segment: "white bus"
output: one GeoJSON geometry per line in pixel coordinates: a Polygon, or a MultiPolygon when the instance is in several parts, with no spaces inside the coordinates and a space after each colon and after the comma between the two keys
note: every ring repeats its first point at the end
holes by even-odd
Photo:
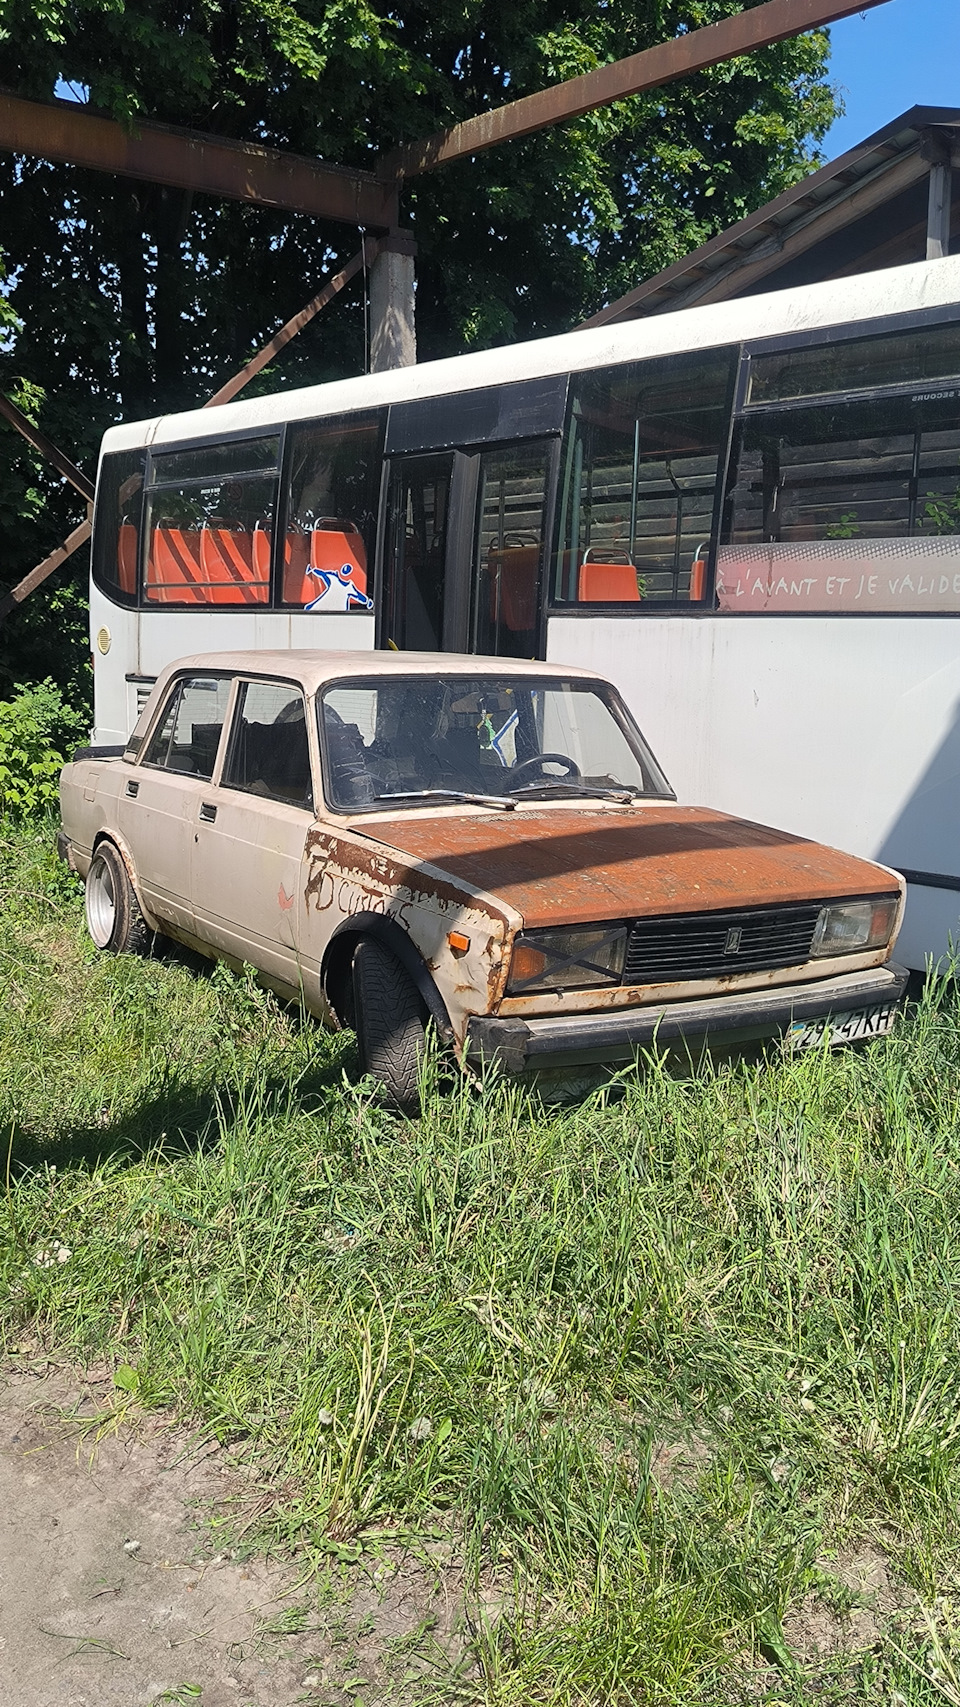
{"type": "Polygon", "coordinates": [[[681,797],[757,818],[891,864],[907,874],[910,900],[897,955],[917,970],[960,937],[960,257],[940,260],[118,427],[105,434],[99,470],[92,557],[91,627],[95,666],[95,744],[123,744],[152,681],[170,659],[210,649],[399,647],[549,659],[592,667],[617,681],[681,797]]]}

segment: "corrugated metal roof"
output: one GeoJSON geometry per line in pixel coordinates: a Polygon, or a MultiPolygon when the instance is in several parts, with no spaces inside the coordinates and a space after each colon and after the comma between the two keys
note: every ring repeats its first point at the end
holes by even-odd
{"type": "MultiPolygon", "coordinates": [[[[590,328],[697,305],[923,259],[926,253],[926,195],[931,159],[960,157],[960,108],[915,107],[689,255],[650,278],[582,324],[590,328]]],[[[954,174],[954,208],[960,213],[960,174],[954,174]]]]}

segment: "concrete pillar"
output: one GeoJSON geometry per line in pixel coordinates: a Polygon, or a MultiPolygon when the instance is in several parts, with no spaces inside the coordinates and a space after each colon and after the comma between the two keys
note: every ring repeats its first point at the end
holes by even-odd
{"type": "Polygon", "coordinates": [[[945,257],[950,252],[952,180],[952,138],[945,136],[943,132],[932,129],[922,133],[921,155],[929,164],[929,178],[926,253],[927,260],[945,257]]]}
{"type": "Polygon", "coordinates": [[[370,271],[369,289],[370,339],[370,372],[376,372],[415,364],[417,359],[415,326],[414,259],[417,250],[411,233],[394,231],[380,241],[379,251],[370,271]]]}

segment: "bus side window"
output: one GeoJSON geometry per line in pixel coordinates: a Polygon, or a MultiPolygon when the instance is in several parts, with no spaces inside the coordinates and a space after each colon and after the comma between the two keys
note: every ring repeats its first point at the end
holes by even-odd
{"type": "Polygon", "coordinates": [[[289,481],[280,583],[280,600],[284,606],[320,612],[370,612],[373,607],[370,584],[375,538],[381,467],[383,414],[303,424],[289,429],[289,481]]]}
{"type": "Polygon", "coordinates": [[[144,448],[105,456],[100,467],[95,509],[92,555],[92,571],[95,584],[112,599],[122,604],[133,604],[137,595],[140,528],[146,456],[144,448]]]}
{"type": "Polygon", "coordinates": [[[155,455],[149,492],[144,597],[149,604],[251,606],[269,603],[271,539],[278,483],[276,469],[279,440],[273,437],[155,455]]]}
{"type": "Polygon", "coordinates": [[[960,611],[960,406],[955,375],[960,371],[960,327],[949,325],[751,356],[747,399],[735,436],[727,498],[725,533],[718,552],[717,592],[722,610],[960,611]]]}
{"type": "Polygon", "coordinates": [[[717,349],[598,370],[574,377],[571,420],[566,440],[554,598],[559,603],[648,605],[702,602],[706,595],[706,574],[722,450],[726,441],[737,355],[734,349],[717,349]]]}

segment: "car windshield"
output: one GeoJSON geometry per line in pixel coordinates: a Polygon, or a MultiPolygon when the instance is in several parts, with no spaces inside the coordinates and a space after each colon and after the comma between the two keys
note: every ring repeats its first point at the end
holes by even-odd
{"type": "Polygon", "coordinates": [[[459,799],[508,810],[527,800],[599,797],[624,802],[639,796],[672,797],[667,783],[612,687],[595,681],[479,676],[386,677],[340,681],[324,689],[318,703],[326,798],[333,807],[347,811],[438,805],[459,799]]]}

